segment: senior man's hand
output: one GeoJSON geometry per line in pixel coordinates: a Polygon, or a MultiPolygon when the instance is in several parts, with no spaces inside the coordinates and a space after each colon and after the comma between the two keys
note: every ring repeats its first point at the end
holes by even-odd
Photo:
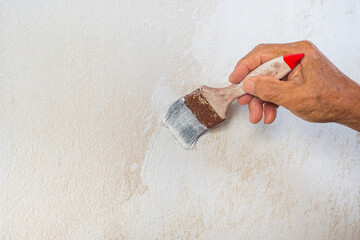
{"type": "Polygon", "coordinates": [[[248,93],[237,100],[242,105],[248,104],[249,110],[249,118],[252,123],[258,123],[262,118],[264,111],[264,124],[271,124],[276,118],[277,107],[280,105],[286,108],[299,117],[307,121],[314,122],[334,122],[342,124],[354,129],[360,132],[360,85],[355,82],[345,75],[334,65],[311,43],[307,41],[284,44],[260,44],[238,62],[234,70],[230,76],[229,81],[234,84],[241,82],[249,72],[265,62],[273,58],[284,55],[298,53],[305,53],[305,56],[299,64],[294,68],[292,72],[281,81],[273,77],[265,76],[250,77],[244,81],[244,90],[248,93]]]}

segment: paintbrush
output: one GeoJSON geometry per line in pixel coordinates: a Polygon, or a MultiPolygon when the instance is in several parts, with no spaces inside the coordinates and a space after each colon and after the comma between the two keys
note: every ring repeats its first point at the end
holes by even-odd
{"type": "MultiPolygon", "coordinates": [[[[163,119],[163,123],[176,138],[185,149],[192,149],[200,135],[207,130],[212,128],[225,121],[228,108],[233,101],[246,93],[243,89],[243,80],[241,83],[232,85],[222,88],[213,88],[205,86],[202,86],[189,94],[179,99],[169,106],[163,119]]],[[[280,79],[287,75],[299,62],[305,54],[301,53],[288,55],[275,58],[266,62],[248,74],[245,79],[252,76],[263,75],[273,76],[274,77],[280,79]]]]}

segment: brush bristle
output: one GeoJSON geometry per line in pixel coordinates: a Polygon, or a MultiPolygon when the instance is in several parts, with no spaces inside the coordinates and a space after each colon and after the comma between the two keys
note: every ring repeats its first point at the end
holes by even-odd
{"type": "Polygon", "coordinates": [[[184,102],[184,98],[180,98],[169,107],[166,114],[163,119],[163,123],[170,131],[185,149],[192,149],[197,140],[201,134],[205,132],[207,129],[205,125],[201,124],[197,118],[184,102]]]}

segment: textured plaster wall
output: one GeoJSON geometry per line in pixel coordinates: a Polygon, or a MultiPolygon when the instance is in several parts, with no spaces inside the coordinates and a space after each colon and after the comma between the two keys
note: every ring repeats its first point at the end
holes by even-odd
{"type": "Polygon", "coordinates": [[[360,239],[360,134],[345,127],[333,124],[311,124],[292,116],[287,110],[280,108],[277,121],[270,126],[249,124],[247,107],[232,104],[228,122],[201,137],[193,152],[183,150],[160,122],[165,106],[201,85],[224,86],[237,60],[261,42],[286,42],[310,38],[346,75],[360,82],[360,1],[230,1],[86,1],[40,1],[1,0],[0,5],[0,238],[5,239],[360,239]]]}

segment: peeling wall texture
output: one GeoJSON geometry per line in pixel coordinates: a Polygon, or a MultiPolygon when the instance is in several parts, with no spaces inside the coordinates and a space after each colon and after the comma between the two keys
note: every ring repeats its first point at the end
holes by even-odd
{"type": "Polygon", "coordinates": [[[44,0],[1,0],[0,5],[0,239],[257,239],[360,239],[360,134],[348,128],[334,124],[315,124],[302,121],[281,107],[276,122],[268,127],[261,123],[253,126],[248,120],[248,108],[237,104],[231,105],[228,122],[201,136],[193,151],[183,150],[160,121],[168,104],[204,84],[217,87],[228,85],[228,77],[237,61],[259,43],[312,40],[344,73],[360,83],[360,2],[351,0],[337,1],[326,0],[298,1],[231,1],[186,1],[44,0]]]}

